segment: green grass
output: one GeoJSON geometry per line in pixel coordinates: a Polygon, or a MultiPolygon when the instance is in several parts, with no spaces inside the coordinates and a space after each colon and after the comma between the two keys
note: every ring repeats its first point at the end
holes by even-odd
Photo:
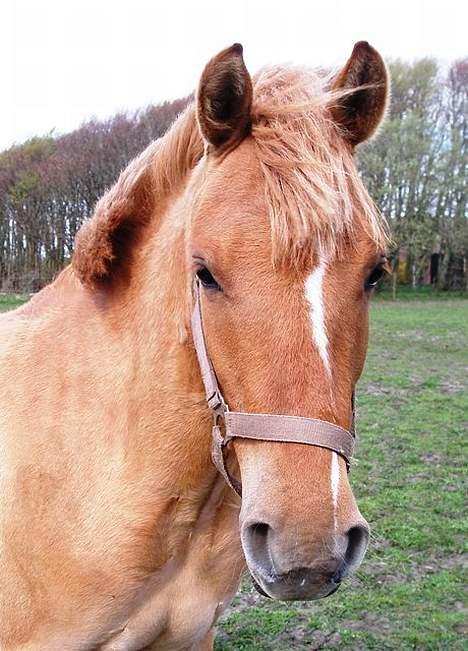
{"type": "Polygon", "coordinates": [[[465,636],[467,611],[463,604],[463,590],[467,583],[466,560],[467,525],[464,510],[464,475],[467,464],[466,445],[463,441],[468,422],[468,399],[466,389],[468,362],[468,302],[461,300],[434,301],[424,295],[420,301],[401,300],[395,303],[377,299],[372,308],[370,345],[366,368],[358,389],[360,439],[351,481],[361,509],[372,525],[372,543],[359,574],[329,599],[311,603],[274,603],[255,595],[248,580],[220,624],[216,651],[375,650],[461,651],[468,648],[465,636]]]}
{"type": "Polygon", "coordinates": [[[30,297],[30,295],[22,294],[0,294],[0,312],[4,312],[15,308],[27,301],[30,297]]]}
{"type": "MultiPolygon", "coordinates": [[[[371,338],[366,369],[358,389],[359,446],[352,474],[352,482],[361,510],[372,525],[372,543],[359,574],[329,599],[311,603],[285,603],[269,601],[257,595],[248,580],[220,623],[216,651],[373,650],[461,651],[468,648],[465,636],[467,612],[463,602],[463,588],[467,585],[466,514],[464,510],[464,475],[467,464],[466,444],[462,441],[468,425],[468,399],[466,389],[468,362],[468,300],[433,300],[433,296],[420,295],[420,300],[400,300],[392,303],[381,297],[373,303],[371,319],[371,338]]],[[[0,294],[0,310],[10,309],[24,301],[25,297],[7,298],[0,294]]]]}
{"type": "MultiPolygon", "coordinates": [[[[396,296],[396,301],[413,301],[442,300],[467,299],[468,295],[466,291],[456,290],[448,290],[440,289],[430,286],[424,286],[413,289],[412,287],[404,285],[399,285],[397,289],[396,296]]],[[[393,294],[389,282],[386,282],[383,288],[377,291],[374,300],[389,300],[393,301],[393,294]]]]}

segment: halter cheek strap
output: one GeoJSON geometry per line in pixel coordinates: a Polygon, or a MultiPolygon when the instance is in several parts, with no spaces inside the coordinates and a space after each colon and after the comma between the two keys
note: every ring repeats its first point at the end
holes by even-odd
{"type": "Polygon", "coordinates": [[[212,433],[212,461],[231,488],[241,496],[241,485],[230,474],[226,466],[225,449],[230,440],[237,438],[311,445],[328,449],[343,457],[349,470],[355,439],[355,424],[354,391],[352,397],[352,429],[349,431],[335,424],[317,419],[296,416],[235,412],[230,411],[224,399],[206,347],[200,301],[200,282],[194,281],[194,308],[192,316],[192,335],[204,386],[207,403],[213,415],[214,421],[212,433]]]}

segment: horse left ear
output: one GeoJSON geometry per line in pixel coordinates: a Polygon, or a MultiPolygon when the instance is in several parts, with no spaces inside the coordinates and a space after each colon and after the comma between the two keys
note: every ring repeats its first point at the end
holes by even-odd
{"type": "Polygon", "coordinates": [[[72,264],[74,271],[82,283],[91,288],[95,288],[109,281],[118,267],[123,267],[128,260],[131,244],[143,225],[149,221],[153,208],[152,188],[153,184],[153,161],[159,146],[158,141],[151,145],[123,171],[115,184],[97,203],[92,217],[83,223],[76,236],[72,264]]]}
{"type": "Polygon", "coordinates": [[[217,153],[223,153],[239,144],[247,134],[250,128],[252,98],[253,92],[251,79],[244,62],[242,45],[237,43],[222,51],[208,62],[202,74],[198,89],[196,103],[198,123],[203,137],[217,153]]]}
{"type": "Polygon", "coordinates": [[[345,66],[333,80],[331,90],[339,92],[348,90],[352,92],[338,99],[337,103],[330,107],[334,121],[343,129],[346,139],[354,147],[370,138],[376,131],[383,120],[388,103],[389,95],[389,75],[385,64],[380,54],[364,40],[355,44],[352,54],[345,66]]]}

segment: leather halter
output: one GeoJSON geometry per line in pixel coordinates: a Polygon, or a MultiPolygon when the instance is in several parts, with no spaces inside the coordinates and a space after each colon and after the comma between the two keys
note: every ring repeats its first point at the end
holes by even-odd
{"type": "Polygon", "coordinates": [[[355,439],[354,422],[355,418],[354,399],[354,391],[352,397],[352,427],[349,431],[335,424],[322,420],[297,416],[236,412],[230,411],[224,399],[206,346],[200,302],[200,283],[195,279],[194,286],[194,308],[192,316],[192,335],[204,386],[207,403],[213,415],[214,421],[212,433],[212,459],[215,466],[232,489],[241,497],[241,487],[238,481],[230,475],[226,465],[225,448],[233,438],[240,438],[287,443],[297,443],[311,445],[328,449],[343,457],[349,470],[355,439]]]}

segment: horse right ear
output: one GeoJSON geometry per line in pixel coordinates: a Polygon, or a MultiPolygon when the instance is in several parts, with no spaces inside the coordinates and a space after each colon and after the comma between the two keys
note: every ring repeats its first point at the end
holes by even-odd
{"type": "Polygon", "coordinates": [[[376,132],[384,117],[389,102],[389,75],[385,64],[380,54],[365,41],[357,42],[348,61],[332,82],[332,91],[351,91],[343,96],[331,109],[332,115],[336,123],[342,128],[345,138],[353,148],[371,137],[376,132]]]}
{"type": "Polygon", "coordinates": [[[238,145],[249,132],[251,121],[251,109],[253,92],[251,79],[243,59],[243,47],[239,44],[235,44],[222,51],[206,65],[200,80],[196,101],[198,124],[203,137],[216,153],[224,153],[238,145]]]}

